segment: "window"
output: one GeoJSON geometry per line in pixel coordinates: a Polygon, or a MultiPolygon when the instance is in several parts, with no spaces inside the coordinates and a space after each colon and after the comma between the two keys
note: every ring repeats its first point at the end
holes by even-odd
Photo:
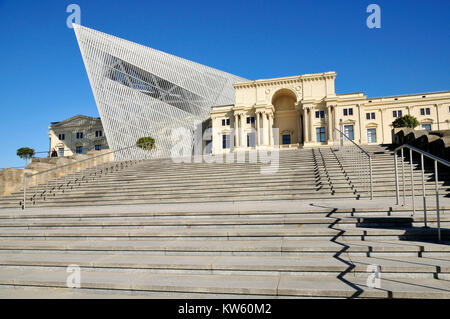
{"type": "Polygon", "coordinates": [[[325,111],[316,111],[315,113],[315,117],[318,118],[325,118],[325,111]]]}
{"type": "Polygon", "coordinates": [[[76,153],[78,154],[82,154],[83,152],[83,147],[81,146],[76,146],[76,153]]]}
{"type": "Polygon", "coordinates": [[[366,113],[366,119],[369,120],[370,118],[370,113],[366,113]]]}
{"type": "Polygon", "coordinates": [[[371,119],[375,119],[375,113],[373,113],[375,112],[371,113],[371,119]]]}
{"type": "Polygon", "coordinates": [[[255,147],[256,143],[255,142],[255,133],[253,132],[247,134],[247,146],[250,147],[255,147]]]}
{"type": "Polygon", "coordinates": [[[247,124],[251,124],[249,123],[254,124],[255,122],[255,117],[247,117],[247,124]]]}
{"type": "Polygon", "coordinates": [[[78,139],[82,139],[83,137],[83,132],[77,132],[76,135],[77,140],[78,139]]]}
{"type": "Polygon", "coordinates": [[[426,130],[431,131],[431,124],[422,124],[421,126],[422,130],[426,130]]]}
{"type": "Polygon", "coordinates": [[[344,116],[351,115],[349,116],[353,115],[353,109],[351,108],[347,108],[349,109],[343,109],[343,114],[344,116]]]}
{"type": "Polygon", "coordinates": [[[59,157],[63,157],[64,155],[64,148],[58,148],[58,155],[59,157]]]}
{"type": "Polygon", "coordinates": [[[348,115],[348,109],[343,109],[343,115],[346,116],[348,115]]]}
{"type": "Polygon", "coordinates": [[[354,140],[354,126],[352,125],[345,125],[344,128],[344,134],[349,138],[347,139],[354,140]]]}
{"type": "Polygon", "coordinates": [[[291,135],[289,134],[283,134],[282,137],[282,143],[283,145],[287,145],[291,144],[291,135]]]}
{"type": "Polygon", "coordinates": [[[425,115],[425,109],[423,108],[420,109],[420,114],[423,115],[425,115]]]}
{"type": "Polygon", "coordinates": [[[230,124],[230,119],[222,119],[222,126],[229,126],[230,124]]]}
{"type": "Polygon", "coordinates": [[[205,148],[206,154],[211,154],[212,150],[212,142],[211,140],[207,140],[205,143],[205,148]]]}
{"type": "Polygon", "coordinates": [[[230,147],[230,136],[229,134],[226,134],[222,135],[222,148],[225,149],[229,149],[230,147]]]}
{"type": "Polygon", "coordinates": [[[420,114],[423,115],[430,115],[430,108],[421,108],[420,110],[420,114]]]}
{"type": "Polygon", "coordinates": [[[96,137],[102,137],[102,131],[96,131],[95,134],[96,137]]]}
{"type": "Polygon", "coordinates": [[[101,149],[101,144],[97,144],[99,145],[95,145],[95,149],[96,151],[100,151],[101,149]]]}
{"type": "Polygon", "coordinates": [[[367,129],[367,133],[368,143],[376,143],[376,129],[374,128],[372,129],[367,129]]]}
{"type": "Polygon", "coordinates": [[[319,127],[317,128],[316,129],[316,141],[319,142],[323,142],[327,141],[325,139],[325,128],[323,127],[319,127]]]}
{"type": "Polygon", "coordinates": [[[65,134],[59,134],[58,137],[59,140],[65,140],[65,134]]]}
{"type": "Polygon", "coordinates": [[[394,111],[393,112],[393,116],[394,118],[401,117],[402,115],[402,110],[396,110],[394,111]]]}
{"type": "Polygon", "coordinates": [[[426,115],[430,115],[430,108],[426,108],[426,115]]]}
{"type": "Polygon", "coordinates": [[[366,118],[367,120],[374,119],[375,119],[375,113],[373,112],[371,113],[366,113],[366,118]]]}

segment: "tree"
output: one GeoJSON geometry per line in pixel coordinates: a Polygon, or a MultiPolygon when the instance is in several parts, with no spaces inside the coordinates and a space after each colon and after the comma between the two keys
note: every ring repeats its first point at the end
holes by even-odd
{"type": "Polygon", "coordinates": [[[16,154],[22,159],[26,159],[25,160],[27,166],[28,159],[32,158],[34,156],[35,152],[35,150],[31,148],[25,147],[23,147],[18,149],[16,154]]]}
{"type": "Polygon", "coordinates": [[[155,148],[155,139],[151,137],[140,137],[136,143],[136,146],[144,150],[151,150],[155,148]]]}
{"type": "Polygon", "coordinates": [[[397,118],[393,121],[392,126],[395,128],[400,128],[404,127],[413,128],[417,127],[419,125],[419,121],[413,116],[409,115],[405,115],[397,118]]]}

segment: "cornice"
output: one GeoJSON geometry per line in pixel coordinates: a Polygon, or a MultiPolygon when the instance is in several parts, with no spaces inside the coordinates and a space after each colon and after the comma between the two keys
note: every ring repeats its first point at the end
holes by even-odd
{"type": "Polygon", "coordinates": [[[277,85],[282,85],[300,83],[304,81],[322,80],[329,79],[335,79],[338,73],[335,72],[324,72],[326,73],[309,74],[294,76],[277,78],[269,79],[262,79],[251,81],[234,83],[234,89],[261,87],[277,85]]]}

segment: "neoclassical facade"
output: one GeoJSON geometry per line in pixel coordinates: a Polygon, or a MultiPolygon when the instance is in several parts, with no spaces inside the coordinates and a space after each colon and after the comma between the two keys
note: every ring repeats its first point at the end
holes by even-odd
{"type": "Polygon", "coordinates": [[[75,154],[84,154],[94,150],[98,151],[109,148],[104,131],[101,119],[82,115],[77,115],[63,121],[57,122],[52,122],[49,128],[49,152],[54,149],[58,152],[58,156],[71,156],[75,154]]]}
{"type": "Polygon", "coordinates": [[[340,129],[358,144],[389,144],[392,140],[392,123],[397,117],[408,114],[415,116],[420,122],[418,129],[436,130],[450,129],[450,91],[375,98],[369,98],[362,93],[335,94],[336,72],[321,73],[235,83],[235,104],[212,107],[211,115],[212,140],[210,150],[214,154],[238,150],[269,149],[276,145],[282,148],[315,147],[334,143],[335,129],[340,129]]]}

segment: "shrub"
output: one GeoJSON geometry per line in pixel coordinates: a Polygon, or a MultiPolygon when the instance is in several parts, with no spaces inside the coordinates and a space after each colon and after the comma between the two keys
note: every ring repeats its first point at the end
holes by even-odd
{"type": "Polygon", "coordinates": [[[136,146],[144,150],[151,150],[155,148],[155,139],[151,137],[142,137],[138,139],[136,143],[136,146]]]}
{"type": "Polygon", "coordinates": [[[417,127],[419,125],[419,121],[413,116],[409,115],[405,115],[397,118],[393,121],[392,126],[395,128],[400,128],[404,127],[413,128],[417,127]]]}

